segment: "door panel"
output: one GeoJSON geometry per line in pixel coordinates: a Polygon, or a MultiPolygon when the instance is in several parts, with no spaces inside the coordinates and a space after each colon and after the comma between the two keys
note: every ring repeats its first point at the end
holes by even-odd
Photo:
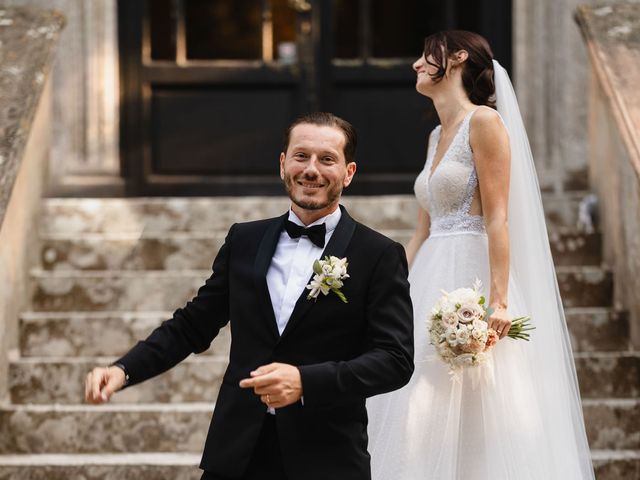
{"type": "Polygon", "coordinates": [[[383,85],[365,86],[349,85],[336,89],[335,96],[337,114],[349,119],[357,128],[358,136],[358,161],[359,173],[415,173],[416,167],[425,151],[425,141],[408,143],[405,139],[425,137],[430,118],[426,110],[426,102],[420,103],[414,92],[401,85],[383,85]]]}
{"type": "Polygon", "coordinates": [[[154,89],[152,104],[152,128],[154,173],[162,175],[232,175],[277,173],[277,159],[282,147],[282,131],[295,111],[295,97],[288,88],[228,88],[192,89],[163,87],[154,89]],[[192,145],[199,145],[195,150],[192,145]]]}

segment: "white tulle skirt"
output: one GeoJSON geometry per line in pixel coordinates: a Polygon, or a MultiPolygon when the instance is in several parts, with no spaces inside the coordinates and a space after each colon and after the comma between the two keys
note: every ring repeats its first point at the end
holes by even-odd
{"type": "MultiPolygon", "coordinates": [[[[414,305],[415,339],[415,372],[409,384],[400,390],[368,399],[370,448],[373,480],[521,480],[584,479],[593,477],[587,449],[574,433],[583,426],[576,426],[570,412],[564,410],[561,398],[554,397],[554,385],[545,383],[547,346],[541,344],[545,333],[533,330],[531,342],[506,338],[497,343],[487,363],[477,367],[468,367],[458,379],[452,379],[447,366],[437,358],[427,332],[426,321],[442,289],[449,291],[462,287],[471,287],[476,277],[482,281],[488,299],[490,282],[486,234],[467,232],[430,237],[418,251],[410,272],[411,294],[414,305]]],[[[525,315],[516,278],[509,277],[509,313],[514,316],[525,315]]]]}

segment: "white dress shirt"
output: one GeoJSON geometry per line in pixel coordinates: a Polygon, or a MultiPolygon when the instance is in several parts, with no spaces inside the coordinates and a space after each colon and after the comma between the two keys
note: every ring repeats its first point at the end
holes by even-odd
{"type": "MultiPolygon", "coordinates": [[[[280,335],[284,331],[298,299],[306,287],[313,273],[313,264],[315,260],[319,259],[324,249],[317,246],[306,236],[292,239],[284,229],[280,235],[266,278],[271,301],[280,335]]],[[[336,211],[306,226],[290,209],[288,219],[298,225],[308,227],[325,223],[326,230],[325,237],[325,248],[341,218],[341,211],[338,207],[336,211]]],[[[275,415],[275,409],[269,406],[266,411],[270,414],[275,415]]],[[[300,399],[304,405],[304,396],[300,399]]]]}
{"type": "MultiPolygon", "coordinates": [[[[276,249],[266,276],[267,283],[279,333],[282,335],[298,299],[308,284],[313,273],[313,264],[315,260],[320,259],[323,249],[312,243],[306,235],[298,238],[291,238],[285,230],[282,230],[276,249]]],[[[341,217],[341,211],[338,207],[335,211],[305,227],[326,223],[325,246],[329,241],[341,217]]],[[[290,209],[288,219],[300,226],[305,226],[301,220],[290,209]]]]}

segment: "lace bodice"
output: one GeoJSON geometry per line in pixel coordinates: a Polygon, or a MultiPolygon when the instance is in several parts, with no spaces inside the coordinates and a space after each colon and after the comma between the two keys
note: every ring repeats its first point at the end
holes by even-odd
{"type": "Polygon", "coordinates": [[[414,187],[415,194],[419,203],[429,214],[431,221],[430,235],[446,233],[467,232],[484,233],[483,217],[469,214],[475,191],[478,185],[477,173],[474,160],[469,141],[469,126],[474,110],[468,113],[461,123],[451,143],[432,173],[434,159],[440,138],[441,126],[437,126],[430,134],[426,163],[424,168],[417,178],[414,187]]]}

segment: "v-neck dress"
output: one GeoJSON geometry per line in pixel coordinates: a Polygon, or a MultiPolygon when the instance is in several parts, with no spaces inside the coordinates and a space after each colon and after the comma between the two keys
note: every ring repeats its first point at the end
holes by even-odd
{"type": "MultiPolygon", "coordinates": [[[[431,134],[425,168],[416,179],[415,192],[419,204],[428,211],[431,220],[430,235],[417,251],[409,275],[414,313],[415,371],[409,384],[400,390],[368,399],[367,405],[370,420],[369,429],[373,480],[505,480],[576,479],[580,468],[578,456],[565,450],[574,444],[564,439],[564,426],[553,426],[554,435],[548,435],[549,426],[541,409],[543,393],[534,389],[539,373],[529,342],[503,339],[489,352],[489,360],[482,365],[466,368],[457,380],[452,380],[447,367],[437,356],[427,331],[427,321],[442,290],[451,291],[463,287],[472,287],[476,278],[482,281],[486,298],[490,297],[490,274],[487,236],[482,216],[469,215],[471,205],[478,183],[474,157],[469,141],[469,132],[473,111],[462,122],[456,135],[438,165],[432,168],[441,129],[437,127],[431,134]]],[[[526,314],[518,281],[511,272],[508,290],[508,312],[512,318],[526,314]]]]}

